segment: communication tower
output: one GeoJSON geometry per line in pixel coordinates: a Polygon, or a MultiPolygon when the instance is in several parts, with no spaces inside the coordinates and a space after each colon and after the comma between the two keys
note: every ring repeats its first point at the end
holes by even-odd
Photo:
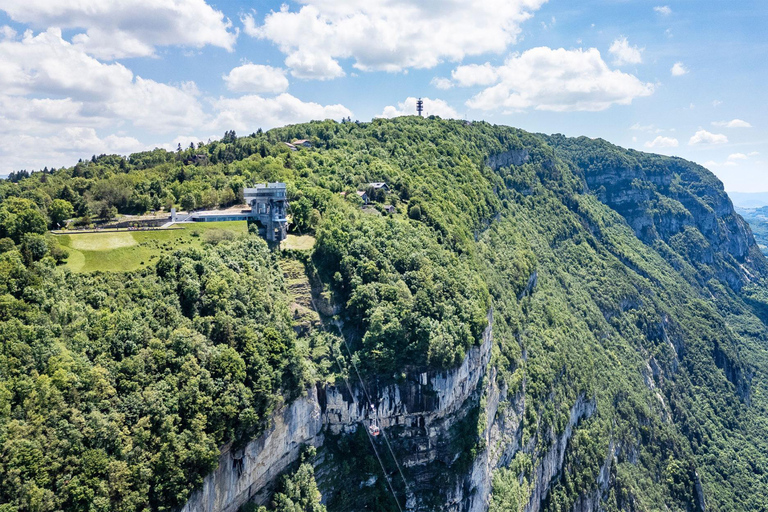
{"type": "Polygon", "coordinates": [[[421,116],[423,115],[423,100],[420,98],[419,98],[416,103],[418,115],[421,116]]]}

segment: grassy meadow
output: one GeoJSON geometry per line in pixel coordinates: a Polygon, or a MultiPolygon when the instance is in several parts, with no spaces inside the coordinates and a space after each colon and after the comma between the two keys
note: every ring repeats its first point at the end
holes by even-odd
{"type": "Polygon", "coordinates": [[[247,233],[247,224],[243,221],[187,224],[176,225],[177,229],[142,231],[130,231],[57,235],[58,242],[70,252],[65,266],[76,272],[109,271],[131,271],[155,263],[161,254],[172,252],[180,248],[201,246],[206,240],[205,233],[217,230],[227,231],[237,235],[247,233]]]}

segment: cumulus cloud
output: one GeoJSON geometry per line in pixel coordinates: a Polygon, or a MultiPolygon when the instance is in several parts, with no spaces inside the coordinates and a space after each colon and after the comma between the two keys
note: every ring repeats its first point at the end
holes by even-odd
{"type": "Polygon", "coordinates": [[[352,112],[342,105],[323,105],[312,102],[305,102],[287,93],[283,93],[273,98],[266,98],[256,95],[248,95],[237,98],[221,98],[214,101],[214,107],[218,113],[213,123],[219,130],[234,129],[238,131],[254,131],[259,128],[266,129],[286,124],[304,122],[311,120],[335,119],[340,120],[345,117],[352,116],[352,112]]]}
{"type": "Polygon", "coordinates": [[[672,75],[673,76],[677,77],[682,76],[688,73],[689,71],[684,65],[682,62],[676,62],[672,67],[670,71],[672,75]]]}
{"type": "Polygon", "coordinates": [[[157,46],[178,45],[199,48],[210,44],[232,51],[238,32],[232,29],[232,23],[203,0],[133,0],[129,2],[118,0],[4,0],[0,6],[14,21],[27,24],[44,30],[53,27],[85,31],[74,36],[72,42],[90,54],[102,59],[110,59],[153,55],[157,46]]]}
{"type": "Polygon", "coordinates": [[[654,140],[646,142],[645,145],[646,148],[675,148],[679,146],[679,142],[677,139],[668,137],[658,136],[654,140]]]}
{"type": "MultiPolygon", "coordinates": [[[[635,98],[651,95],[654,90],[653,84],[643,82],[633,75],[610,69],[597,49],[581,50],[552,49],[547,47],[539,47],[509,57],[503,65],[492,69],[496,77],[494,83],[467,101],[469,107],[484,110],[506,109],[513,110],[535,109],[561,112],[568,111],[597,111],[604,110],[615,104],[629,105],[635,98]]],[[[454,73],[456,77],[475,69],[468,66],[459,66],[454,73]]]]}
{"type": "Polygon", "coordinates": [[[671,8],[668,6],[657,6],[653,8],[655,12],[664,16],[669,16],[672,12],[671,8]]]}
{"type": "Polygon", "coordinates": [[[735,153],[728,156],[728,160],[731,161],[746,160],[749,158],[746,154],[740,153],[735,153]]]}
{"type": "Polygon", "coordinates": [[[744,121],[740,119],[734,119],[730,121],[711,122],[713,126],[723,127],[730,128],[750,128],[753,126],[748,122],[744,121]]]}
{"type": "Polygon", "coordinates": [[[8,40],[0,42],[0,60],[3,64],[0,74],[0,87],[7,96],[57,96],[66,98],[65,102],[49,102],[47,107],[60,109],[66,107],[70,121],[80,121],[85,125],[104,124],[111,119],[124,120],[151,131],[163,132],[177,127],[200,123],[204,115],[197,99],[199,93],[193,82],[173,86],[135,76],[129,69],[119,63],[105,64],[84,53],[74,45],[62,39],[60,30],[50,29],[35,36],[28,31],[21,40],[8,40]]]}
{"type": "Polygon", "coordinates": [[[453,83],[450,79],[443,77],[435,77],[431,80],[430,84],[439,89],[444,90],[449,89],[453,87],[453,83]]]}
{"type": "MultiPolygon", "coordinates": [[[[22,37],[0,40],[0,167],[0,174],[16,169],[71,164],[74,159],[101,153],[142,151],[146,146],[125,133],[131,130],[157,134],[156,138],[181,133],[195,133],[233,129],[241,131],[260,126],[266,128],[293,122],[349,116],[352,112],[340,105],[326,106],[305,102],[286,94],[267,99],[252,95],[234,99],[222,99],[202,104],[200,92],[194,83],[166,84],[139,77],[121,63],[105,63],[84,52],[82,48],[63,39],[58,29],[50,29],[36,35],[29,31],[22,37]]],[[[246,70],[228,74],[229,82],[235,90],[245,90],[246,86],[275,90],[282,88],[279,69],[260,69],[261,73],[250,73],[246,70]]]]}
{"type": "Polygon", "coordinates": [[[297,78],[308,79],[327,80],[344,76],[346,74],[339,63],[329,55],[318,52],[305,51],[307,52],[294,52],[287,56],[285,63],[291,70],[291,74],[297,78]]]}
{"type": "Polygon", "coordinates": [[[614,41],[608,51],[615,57],[613,63],[618,66],[629,64],[638,64],[642,62],[642,53],[645,48],[639,48],[636,46],[630,46],[627,38],[622,36],[614,41]]]}
{"type": "Polygon", "coordinates": [[[116,153],[125,154],[145,149],[145,146],[133,137],[114,135],[100,137],[94,128],[66,126],[54,133],[42,134],[31,134],[15,132],[5,133],[0,138],[0,173],[4,174],[14,170],[23,169],[31,170],[54,166],[71,165],[79,158],[88,158],[94,154],[116,153]]]}
{"type": "Polygon", "coordinates": [[[276,93],[283,92],[288,88],[289,84],[288,80],[285,75],[285,70],[264,65],[252,64],[245,64],[231,70],[229,74],[222,76],[229,90],[237,92],[252,93],[276,93]]]}
{"type": "MultiPolygon", "coordinates": [[[[459,117],[458,113],[449,105],[444,100],[438,99],[423,98],[425,115],[435,115],[444,118],[455,118],[459,117]]],[[[417,114],[417,98],[413,97],[408,97],[404,102],[400,102],[397,106],[386,106],[379,117],[388,118],[417,114]]]]}
{"type": "Polygon", "coordinates": [[[495,83],[498,79],[497,69],[493,67],[489,62],[481,65],[472,64],[459,67],[452,72],[452,77],[456,84],[463,87],[468,87],[481,85],[486,86],[495,83]]]}
{"type": "Polygon", "coordinates": [[[338,59],[352,59],[356,69],[397,72],[409,68],[431,68],[444,61],[459,61],[465,57],[491,52],[501,52],[518,40],[521,24],[532,16],[547,0],[449,0],[442,2],[412,2],[408,0],[369,0],[365,2],[353,0],[302,0],[303,7],[294,12],[285,3],[279,11],[269,13],[260,25],[251,14],[243,16],[244,31],[251,36],[271,41],[287,56],[286,63],[294,76],[310,78],[334,78],[344,74],[338,59]]]}
{"type": "Polygon", "coordinates": [[[702,129],[698,131],[691,137],[689,141],[689,145],[707,144],[711,144],[715,145],[728,143],[728,137],[722,134],[714,134],[702,129]]]}

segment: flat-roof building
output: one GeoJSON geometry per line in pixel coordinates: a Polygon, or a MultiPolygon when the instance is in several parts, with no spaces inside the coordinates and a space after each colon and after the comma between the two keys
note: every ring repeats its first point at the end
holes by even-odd
{"type": "Polygon", "coordinates": [[[280,242],[287,237],[287,188],[285,183],[274,182],[276,183],[257,184],[252,188],[244,188],[244,199],[251,208],[251,217],[257,220],[264,226],[266,240],[280,242]]]}
{"type": "Polygon", "coordinates": [[[251,209],[238,211],[233,209],[227,210],[198,211],[181,214],[177,213],[174,207],[171,211],[170,222],[215,222],[245,220],[257,220],[260,225],[260,230],[268,241],[279,242],[287,238],[287,188],[285,183],[274,182],[276,183],[257,184],[252,188],[244,188],[244,200],[251,209]]]}

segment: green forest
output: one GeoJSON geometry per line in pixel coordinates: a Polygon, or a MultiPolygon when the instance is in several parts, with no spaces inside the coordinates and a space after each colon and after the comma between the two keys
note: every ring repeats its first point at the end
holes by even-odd
{"type": "MultiPolygon", "coordinates": [[[[705,169],[684,160],[625,150],[601,140],[533,134],[509,127],[436,118],[405,117],[366,123],[322,121],[284,127],[240,137],[228,131],[221,140],[171,152],[159,149],[128,156],[100,155],[65,168],[15,173],[0,183],[0,512],[178,510],[216,466],[222,445],[240,446],[269,429],[272,414],[319,383],[341,384],[353,360],[368,383],[401,382],[406,372],[454,369],[480,341],[493,312],[492,379],[505,393],[500,409],[523,403],[518,450],[493,472],[490,511],[523,510],[535,485],[548,485],[541,510],[568,511],[596,495],[604,510],[768,510],[768,350],[768,268],[747,224],[735,213],[719,181],[705,169]],[[74,235],[50,233],[68,222],[73,227],[154,210],[213,208],[242,204],[243,188],[270,181],[288,183],[292,233],[314,236],[312,249],[284,251],[261,240],[254,226],[140,241],[141,266],[126,271],[119,257],[72,269],[74,235]],[[284,268],[298,262],[337,310],[323,317],[327,330],[299,328],[284,268]],[[536,466],[566,430],[569,434],[561,468],[551,482],[538,482],[536,466]],[[571,408],[578,402],[595,406],[571,428],[571,408]],[[292,151],[285,143],[297,139],[310,139],[312,147],[292,151]],[[340,334],[350,342],[351,358],[340,355],[340,334]],[[357,191],[366,190],[371,202],[364,207],[357,191]],[[386,182],[389,190],[372,189],[371,182],[386,182]]],[[[368,447],[356,437],[358,451],[345,451],[337,439],[317,452],[308,449],[277,483],[266,511],[397,510],[381,477],[365,489],[359,484],[381,474],[368,447]],[[336,480],[324,478],[313,463],[335,464],[336,480]]],[[[462,425],[460,451],[478,455],[486,417],[462,425]]],[[[466,472],[472,461],[459,456],[445,463],[446,475],[466,472]]],[[[432,498],[444,491],[422,482],[415,491],[432,498]]],[[[419,481],[419,466],[405,468],[405,479],[419,481]]]]}

